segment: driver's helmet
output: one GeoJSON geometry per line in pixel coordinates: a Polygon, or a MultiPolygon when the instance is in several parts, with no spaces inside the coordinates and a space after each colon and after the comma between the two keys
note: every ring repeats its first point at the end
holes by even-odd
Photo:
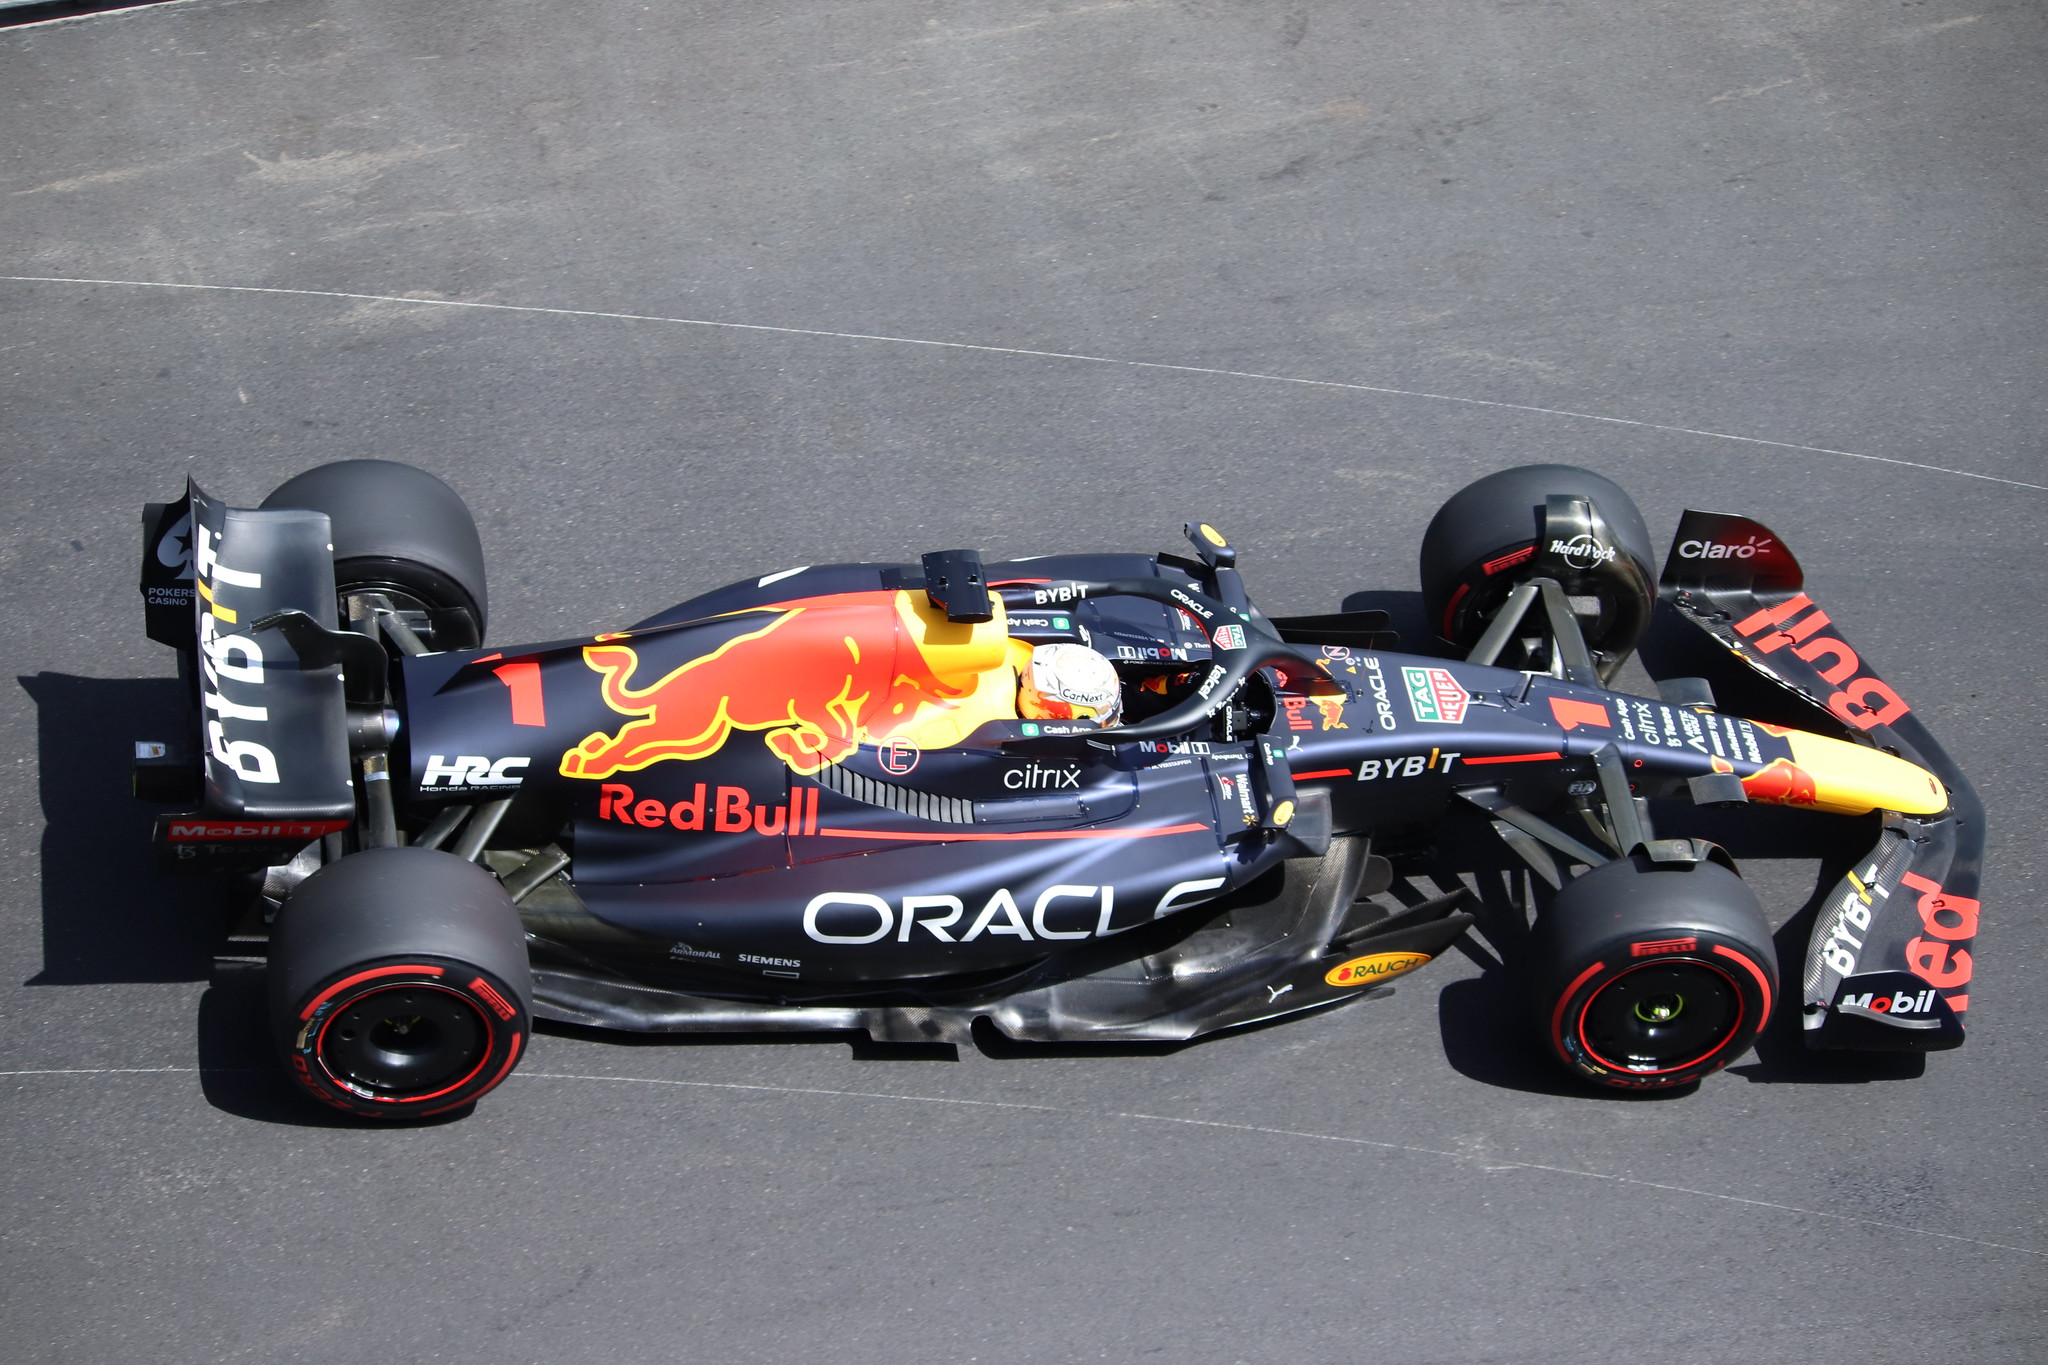
{"type": "Polygon", "coordinates": [[[1018,707],[1023,719],[1092,720],[1104,726],[1116,725],[1121,713],[1120,681],[1111,662],[1098,652],[1080,644],[1060,642],[1035,646],[1028,667],[1021,671],[1018,707]]]}

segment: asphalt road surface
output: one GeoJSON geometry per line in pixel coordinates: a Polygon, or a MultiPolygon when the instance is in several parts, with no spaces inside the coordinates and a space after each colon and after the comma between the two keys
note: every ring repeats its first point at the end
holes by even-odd
{"type": "MultiPolygon", "coordinates": [[[[0,33],[0,637],[8,642],[0,911],[0,1354],[12,1361],[1399,1362],[2034,1362],[2048,1333],[2044,821],[2044,177],[2048,19],[2037,5],[1946,0],[1147,0],[545,4],[524,0],[191,0],[0,33]],[[627,1044],[556,1030],[470,1118],[398,1131],[338,1126],[293,1097],[257,1032],[260,982],[212,964],[213,890],[154,876],[124,754],[167,714],[173,659],[141,636],[136,512],[192,476],[244,505],[314,463],[372,455],[437,472],[476,507],[491,563],[494,639],[549,640],[618,625],[717,584],[794,565],[974,545],[991,555],[1172,546],[1189,515],[1228,530],[1268,611],[1328,610],[1353,589],[1413,590],[1415,545],[1436,504],[1483,471],[1542,459],[1587,464],[1630,487],[1660,537],[1686,505],[1755,515],[1795,547],[1815,596],[1974,776],[1992,822],[1968,1047],[1917,1064],[1808,1057],[1785,1035],[1691,1093],[1636,1103],[1585,1093],[1545,1066],[1483,941],[1400,982],[1392,997],[1178,1049],[882,1048],[838,1037],[627,1044]]],[[[1780,922],[1806,901],[1820,864],[1795,846],[1749,864],[1780,922]]]]}

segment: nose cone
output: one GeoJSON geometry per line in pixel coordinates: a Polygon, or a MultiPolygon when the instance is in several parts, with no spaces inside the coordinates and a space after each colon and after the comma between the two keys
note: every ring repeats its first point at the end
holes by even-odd
{"type": "Polygon", "coordinates": [[[1743,788],[1752,800],[1807,807],[1833,813],[1860,814],[1883,809],[1911,815],[1937,815],[1948,807],[1947,792],[1937,777],[1915,764],[1871,748],[1797,731],[1780,732],[1793,749],[1790,761],[1778,759],[1753,775],[1742,779],[1743,788]]]}

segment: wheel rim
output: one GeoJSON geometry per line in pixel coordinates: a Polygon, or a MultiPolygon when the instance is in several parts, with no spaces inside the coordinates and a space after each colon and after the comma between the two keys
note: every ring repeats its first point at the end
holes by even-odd
{"type": "Polygon", "coordinates": [[[317,1051],[326,1072],[347,1089],[368,1098],[396,1102],[430,1099],[459,1086],[480,1068],[488,1055],[491,1035],[488,1024],[465,998],[437,986],[402,984],[366,992],[335,1012],[322,1030],[317,1051]]]}
{"type": "Polygon", "coordinates": [[[1739,988],[1729,976],[1707,963],[1684,960],[1648,964],[1627,970],[1599,987],[1586,1003],[1579,1017],[1580,1039],[1589,1055],[1609,1069],[1642,1074],[1682,1070],[1708,1060],[1722,1050],[1739,1031],[1745,1013],[1739,988]]]}

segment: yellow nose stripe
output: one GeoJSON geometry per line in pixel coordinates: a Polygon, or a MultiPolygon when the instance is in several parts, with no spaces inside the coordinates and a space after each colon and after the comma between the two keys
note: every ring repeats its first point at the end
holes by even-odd
{"type": "Polygon", "coordinates": [[[1913,763],[1868,747],[1796,731],[1785,736],[1792,747],[1792,762],[1812,776],[1814,784],[1813,804],[1817,809],[1846,814],[1863,814],[1877,809],[1917,815],[1938,814],[1948,807],[1947,793],[1937,777],[1913,763]]]}

